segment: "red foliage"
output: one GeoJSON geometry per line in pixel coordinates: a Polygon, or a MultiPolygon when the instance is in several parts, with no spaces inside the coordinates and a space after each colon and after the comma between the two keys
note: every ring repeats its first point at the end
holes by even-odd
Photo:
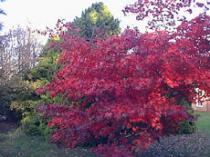
{"type": "Polygon", "coordinates": [[[128,13],[136,14],[136,19],[140,21],[145,20],[143,19],[148,19],[148,26],[153,29],[157,27],[158,26],[167,27],[171,28],[169,27],[176,25],[176,22],[185,20],[187,16],[193,13],[193,11],[195,12],[202,9],[205,13],[206,12],[210,9],[209,6],[210,4],[208,0],[202,0],[204,1],[196,0],[139,0],[137,1],[133,4],[126,6],[124,10],[123,11],[125,15],[128,13]],[[182,15],[184,11],[185,15],[182,15]],[[195,7],[196,8],[198,9],[196,11],[195,7]]]}
{"type": "Polygon", "coordinates": [[[190,118],[185,107],[179,105],[181,99],[184,98],[193,103],[195,95],[194,87],[197,87],[205,90],[208,97],[210,92],[210,58],[209,54],[210,46],[209,37],[210,17],[202,15],[196,18],[189,23],[184,23],[179,27],[175,33],[164,32],[160,32],[141,34],[133,30],[127,30],[120,36],[115,36],[105,40],[99,40],[94,43],[90,43],[83,39],[66,32],[62,37],[61,48],[63,52],[59,62],[64,66],[57,74],[54,80],[48,85],[37,91],[41,92],[48,91],[54,96],[60,94],[68,98],[73,102],[71,106],[57,105],[53,105],[40,106],[39,110],[47,117],[51,118],[49,125],[51,127],[57,127],[52,137],[52,141],[63,143],[66,147],[86,146],[93,147],[95,152],[101,153],[104,157],[117,156],[127,157],[132,156],[131,152],[134,152],[142,148],[146,148],[156,139],[163,135],[170,133],[175,133],[179,128],[180,123],[190,118]]]}

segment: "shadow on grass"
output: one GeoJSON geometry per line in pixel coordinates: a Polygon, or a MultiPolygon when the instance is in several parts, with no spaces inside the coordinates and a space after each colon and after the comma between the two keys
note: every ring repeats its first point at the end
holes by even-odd
{"type": "Polygon", "coordinates": [[[25,135],[19,127],[18,129],[5,133],[0,132],[0,157],[95,157],[95,155],[91,153],[84,149],[73,149],[75,150],[63,149],[59,148],[54,144],[50,144],[43,139],[42,137],[36,136],[33,137],[25,135]]]}

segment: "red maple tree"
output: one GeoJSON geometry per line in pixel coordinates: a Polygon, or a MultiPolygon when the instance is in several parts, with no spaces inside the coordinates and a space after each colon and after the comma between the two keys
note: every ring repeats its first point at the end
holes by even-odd
{"type": "Polygon", "coordinates": [[[180,123],[192,118],[187,112],[187,108],[179,104],[183,98],[189,102],[194,102],[195,94],[195,88],[199,88],[205,91],[208,97],[210,93],[210,58],[209,54],[210,46],[209,38],[210,30],[210,17],[205,15],[201,15],[189,22],[184,22],[177,28],[176,32],[159,31],[152,33],[139,34],[136,30],[127,29],[121,36],[114,36],[104,40],[97,40],[91,43],[80,37],[71,33],[67,32],[61,35],[61,41],[59,45],[63,52],[60,58],[60,63],[64,66],[57,74],[52,82],[46,86],[37,90],[38,93],[49,92],[54,96],[61,94],[73,102],[68,106],[60,104],[41,105],[38,110],[50,119],[49,126],[56,128],[52,136],[52,141],[64,144],[67,147],[73,148],[77,146],[85,146],[90,147],[96,152],[105,157],[130,157],[137,151],[148,147],[153,141],[161,136],[173,133],[177,133],[180,127],[180,123]]]}
{"type": "Polygon", "coordinates": [[[190,16],[192,15],[190,14],[195,14],[195,12],[206,12],[210,9],[209,4],[210,6],[210,2],[207,0],[155,0],[134,0],[136,1],[132,4],[128,5],[123,9],[123,11],[125,15],[129,13],[131,13],[136,15],[136,19],[140,21],[145,20],[148,22],[147,28],[148,27],[151,29],[155,29],[158,27],[171,28],[171,26],[175,26],[176,25],[178,21],[185,21],[189,15],[190,16]]]}

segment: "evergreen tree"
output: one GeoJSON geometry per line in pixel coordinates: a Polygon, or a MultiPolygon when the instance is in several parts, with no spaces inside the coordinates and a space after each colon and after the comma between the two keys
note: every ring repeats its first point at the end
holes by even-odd
{"type": "Polygon", "coordinates": [[[97,37],[98,38],[105,38],[112,35],[118,35],[120,32],[120,25],[119,27],[120,21],[117,19],[115,19],[109,10],[108,7],[101,2],[97,3],[91,4],[93,5],[82,12],[81,17],[76,17],[73,22],[74,25],[80,28],[80,32],[81,36],[87,38],[85,39],[90,40],[97,37]]]}

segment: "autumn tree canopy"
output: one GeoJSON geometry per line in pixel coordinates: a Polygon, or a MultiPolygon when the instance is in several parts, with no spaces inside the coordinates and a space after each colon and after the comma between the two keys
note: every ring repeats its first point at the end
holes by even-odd
{"type": "MultiPolygon", "coordinates": [[[[164,135],[176,133],[180,128],[180,123],[184,121],[189,121],[193,119],[188,113],[186,107],[180,105],[183,99],[194,103],[195,93],[195,87],[205,91],[208,97],[210,93],[210,58],[209,54],[210,46],[209,38],[210,30],[210,17],[204,14],[195,18],[189,22],[183,22],[173,33],[165,31],[141,34],[134,30],[126,29],[122,35],[118,36],[113,36],[105,40],[98,39],[94,45],[82,38],[68,33],[64,33],[60,45],[63,52],[60,58],[60,63],[64,66],[56,75],[53,81],[46,86],[37,90],[38,93],[49,92],[53,97],[60,94],[72,101],[69,106],[49,104],[40,106],[39,111],[43,113],[46,117],[50,118],[49,126],[57,128],[52,136],[52,140],[63,144],[68,147],[85,146],[91,147],[96,152],[106,157],[110,156],[117,157],[121,156],[126,157],[133,156],[138,149],[147,148],[152,141],[164,135]]],[[[69,25],[69,29],[74,28],[69,25]]]]}
{"type": "Polygon", "coordinates": [[[134,3],[126,6],[123,11],[125,15],[129,13],[135,14],[137,20],[141,21],[143,20],[148,22],[148,23],[147,27],[152,29],[161,28],[171,28],[171,26],[175,26],[176,25],[178,21],[184,21],[188,18],[187,17],[192,15],[197,13],[195,12],[199,12],[203,13],[209,11],[210,7],[209,8],[210,3],[209,0],[157,0],[139,0],[134,3]]]}

